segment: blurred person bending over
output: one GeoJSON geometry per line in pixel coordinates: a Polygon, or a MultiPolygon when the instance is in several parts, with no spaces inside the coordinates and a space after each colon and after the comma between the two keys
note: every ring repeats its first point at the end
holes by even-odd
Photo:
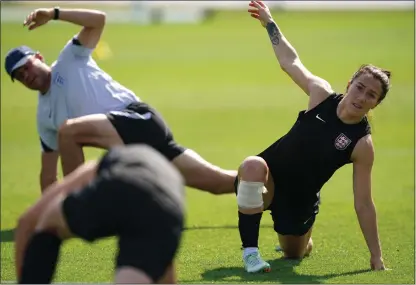
{"type": "Polygon", "coordinates": [[[133,92],[116,81],[99,67],[91,55],[100,39],[105,24],[106,16],[102,11],[79,9],[62,9],[56,8],[38,9],[29,14],[24,22],[30,31],[55,19],[83,26],[81,31],[68,42],[61,51],[56,61],[50,67],[45,63],[41,54],[26,46],[20,46],[9,51],[6,56],[5,67],[12,80],[16,79],[29,89],[39,91],[38,97],[37,126],[42,149],[40,180],[42,190],[57,180],[57,162],[60,155],[64,175],[67,175],[84,162],[83,146],[90,146],[105,149],[118,145],[137,143],[147,144],[159,151],[179,169],[188,186],[216,194],[233,193],[233,182],[236,176],[236,171],[224,170],[206,161],[196,153],[177,144],[170,129],[160,114],[150,106],[140,100],[133,92]]]}
{"type": "Polygon", "coordinates": [[[247,272],[270,271],[270,264],[261,258],[258,247],[259,227],[263,211],[270,209],[282,251],[287,258],[302,258],[310,253],[313,245],[311,235],[316,216],[319,212],[320,190],[338,169],[349,163],[353,163],[353,183],[354,205],[360,226],[370,253],[370,267],[376,270],[384,269],[381,247],[378,234],[376,211],[371,192],[371,176],[374,159],[374,150],[367,113],[378,106],[385,98],[390,88],[390,72],[372,65],[364,65],[353,75],[348,84],[344,95],[334,92],[329,83],[310,72],[302,63],[296,51],[284,36],[272,17],[268,8],[262,1],[251,1],[248,12],[255,18],[260,20],[267,31],[280,66],[309,97],[307,109],[299,112],[296,122],[286,134],[256,156],[248,156],[239,167],[239,175],[235,182],[236,187],[239,219],[238,225],[243,248],[243,261],[247,272]]]}
{"type": "Polygon", "coordinates": [[[75,237],[91,242],[107,237],[114,236],[118,237],[118,249],[116,261],[115,283],[176,283],[173,261],[180,243],[184,222],[184,186],[182,177],[175,167],[158,152],[146,145],[131,145],[113,147],[98,161],[86,162],[58,183],[52,185],[36,204],[31,207],[20,217],[15,236],[16,247],[16,269],[19,283],[30,284],[43,284],[52,282],[59,256],[60,247],[65,240],[75,237]]]}

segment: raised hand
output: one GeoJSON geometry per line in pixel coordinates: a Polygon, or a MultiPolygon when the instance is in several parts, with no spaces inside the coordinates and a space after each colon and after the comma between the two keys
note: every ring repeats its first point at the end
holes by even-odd
{"type": "Polygon", "coordinates": [[[249,5],[251,8],[248,9],[248,11],[251,15],[253,18],[258,19],[263,26],[264,27],[266,27],[267,23],[272,22],[273,20],[269,8],[261,1],[251,1],[249,5]]]}
{"type": "Polygon", "coordinates": [[[29,30],[32,30],[47,23],[48,22],[53,19],[54,14],[54,10],[49,8],[50,9],[41,8],[43,9],[37,9],[30,13],[26,18],[23,24],[23,25],[28,27],[29,30]]]}

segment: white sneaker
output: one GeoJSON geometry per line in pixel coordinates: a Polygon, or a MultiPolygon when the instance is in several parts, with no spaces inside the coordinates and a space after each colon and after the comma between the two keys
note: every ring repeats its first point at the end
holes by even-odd
{"type": "Polygon", "coordinates": [[[260,256],[259,252],[252,252],[254,253],[247,254],[243,259],[246,271],[249,273],[254,273],[262,271],[263,272],[269,272],[271,271],[271,267],[269,263],[265,262],[260,256]]]}

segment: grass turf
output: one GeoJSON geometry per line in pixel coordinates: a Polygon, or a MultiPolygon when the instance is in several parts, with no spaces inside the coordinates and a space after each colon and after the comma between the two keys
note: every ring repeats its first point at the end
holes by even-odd
{"type": "MultiPolygon", "coordinates": [[[[269,214],[263,215],[259,244],[263,257],[272,263],[272,273],[252,276],[243,272],[238,230],[236,201],[233,195],[217,197],[189,188],[187,199],[188,208],[187,227],[177,261],[179,283],[260,283],[414,283],[414,98],[414,14],[410,12],[275,12],[274,16],[286,36],[296,48],[306,66],[314,73],[328,80],[337,91],[342,92],[349,78],[362,63],[372,63],[390,69],[393,73],[393,87],[386,100],[374,113],[374,140],[376,155],[373,177],[373,195],[378,211],[379,230],[386,265],[393,270],[384,272],[369,272],[369,255],[354,213],[352,189],[352,167],[348,166],[338,171],[322,192],[323,204],[313,232],[315,247],[312,256],[301,262],[284,261],[273,249],[277,241],[269,214]]],[[[298,111],[307,106],[307,98],[280,69],[274,57],[266,32],[245,13],[218,13],[213,19],[201,25],[138,26],[108,24],[103,37],[113,51],[113,57],[98,63],[115,78],[136,92],[139,97],[155,106],[165,117],[180,143],[197,151],[210,161],[226,168],[236,168],[245,157],[257,153],[286,132],[293,123],[298,111]]],[[[12,85],[2,66],[1,77],[1,281],[14,280],[12,231],[19,215],[39,197],[38,177],[40,152],[35,123],[36,95],[17,84],[12,85]]],[[[90,246],[74,239],[64,246],[56,278],[56,282],[111,282],[116,240],[109,239],[90,246]]],[[[54,23],[32,32],[25,31],[21,25],[1,23],[1,51],[2,61],[8,49],[24,43],[41,51],[50,64],[68,39],[77,32],[77,27],[68,24],[54,23]]],[[[88,158],[95,158],[101,151],[87,150],[88,158]]]]}

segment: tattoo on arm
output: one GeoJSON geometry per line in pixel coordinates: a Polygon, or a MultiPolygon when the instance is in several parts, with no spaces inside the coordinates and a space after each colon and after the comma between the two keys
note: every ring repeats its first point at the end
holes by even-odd
{"type": "Polygon", "coordinates": [[[271,41],[273,45],[278,45],[280,42],[280,38],[281,34],[279,29],[275,23],[273,22],[271,22],[267,24],[266,27],[268,33],[271,41]]]}

